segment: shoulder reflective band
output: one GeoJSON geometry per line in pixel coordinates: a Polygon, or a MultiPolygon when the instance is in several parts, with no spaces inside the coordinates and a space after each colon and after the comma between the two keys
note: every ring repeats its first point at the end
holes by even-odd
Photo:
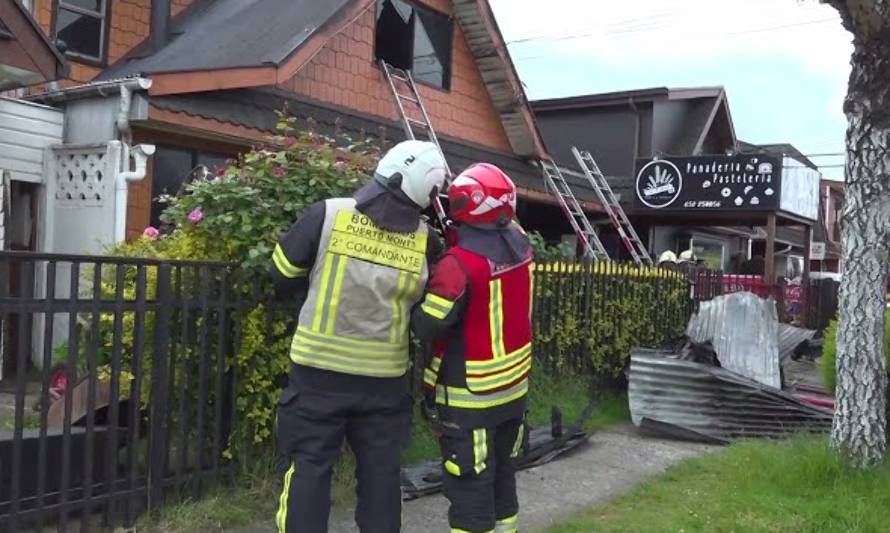
{"type": "Polygon", "coordinates": [[[474,470],[477,475],[485,470],[488,451],[486,429],[473,429],[474,461],[474,470]]]}
{"type": "Polygon", "coordinates": [[[495,531],[496,530],[478,531],[480,532],[466,530],[458,528],[451,528],[449,533],[494,533],[495,531]]]}
{"type": "Polygon", "coordinates": [[[337,213],[328,247],[329,252],[359,259],[420,275],[424,267],[427,238],[426,232],[419,230],[412,233],[399,233],[387,231],[378,227],[366,216],[346,210],[337,213]]]}
{"type": "Polygon", "coordinates": [[[272,258],[274,264],[279,272],[285,277],[291,279],[307,275],[307,270],[292,264],[287,258],[280,244],[276,244],[272,258]]]}
{"type": "Polygon", "coordinates": [[[456,387],[446,387],[442,385],[436,385],[436,403],[451,407],[471,409],[483,409],[503,405],[519,399],[526,395],[528,391],[528,378],[506,389],[488,394],[476,394],[464,388],[456,387]]]}
{"type": "Polygon", "coordinates": [[[421,309],[427,314],[439,320],[444,320],[453,308],[454,302],[432,293],[427,293],[426,297],[421,305],[421,309]]]}
{"type": "Polygon", "coordinates": [[[500,279],[494,279],[489,282],[490,298],[489,304],[490,318],[490,331],[492,346],[492,356],[496,359],[506,356],[503,334],[503,325],[504,321],[503,314],[503,305],[502,284],[500,279]]]}

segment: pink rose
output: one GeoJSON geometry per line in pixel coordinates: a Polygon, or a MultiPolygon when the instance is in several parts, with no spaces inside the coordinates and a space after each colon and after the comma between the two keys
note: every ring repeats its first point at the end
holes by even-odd
{"type": "Polygon", "coordinates": [[[191,211],[188,215],[188,219],[191,223],[196,224],[200,222],[204,217],[203,211],[199,208],[195,208],[195,209],[191,211]]]}
{"type": "Polygon", "coordinates": [[[275,166],[271,171],[272,176],[279,178],[283,177],[286,175],[286,171],[283,167],[279,166],[275,166]]]}
{"type": "Polygon", "coordinates": [[[159,237],[160,233],[158,229],[152,226],[149,226],[144,229],[143,233],[143,237],[147,238],[151,240],[155,240],[159,237]]]}

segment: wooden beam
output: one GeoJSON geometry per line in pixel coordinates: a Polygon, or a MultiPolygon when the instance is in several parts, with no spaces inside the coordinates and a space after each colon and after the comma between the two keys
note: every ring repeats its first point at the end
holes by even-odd
{"type": "Polygon", "coordinates": [[[213,70],[152,74],[152,86],[149,90],[149,95],[156,96],[174,94],[181,94],[263,86],[275,85],[277,81],[277,71],[275,67],[264,66],[262,67],[253,67],[213,70]]]}

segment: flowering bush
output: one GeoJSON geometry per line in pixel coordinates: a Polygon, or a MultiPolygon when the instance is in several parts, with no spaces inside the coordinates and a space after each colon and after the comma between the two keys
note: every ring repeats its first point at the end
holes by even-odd
{"type": "Polygon", "coordinates": [[[344,135],[329,137],[310,131],[296,133],[293,129],[295,119],[282,117],[278,125],[280,135],[272,138],[278,147],[255,149],[229,165],[214,178],[189,184],[183,197],[164,197],[167,206],[161,220],[174,228],[173,232],[189,232],[202,243],[204,255],[191,255],[187,258],[195,258],[237,261],[251,273],[263,278],[275,243],[280,233],[288,228],[307,205],[327,198],[351,195],[372,173],[381,152],[371,141],[356,141],[344,135]]]}
{"type": "MultiPolygon", "coordinates": [[[[294,119],[282,117],[278,125],[279,135],[273,138],[274,146],[254,149],[218,172],[214,177],[186,185],[186,195],[163,197],[166,207],[162,216],[164,232],[149,226],[138,240],[117,247],[109,252],[116,256],[185,260],[211,260],[237,263],[245,273],[250,286],[235,287],[246,295],[259,286],[259,294],[268,293],[270,285],[267,275],[272,250],[279,235],[289,227],[307,205],[327,198],[350,195],[371,175],[379,155],[379,149],[369,141],[357,142],[345,136],[328,137],[309,131],[296,133],[293,129],[294,119]]],[[[242,317],[240,351],[225,362],[226,368],[208,368],[208,372],[224,372],[232,365],[237,365],[238,385],[236,404],[239,423],[236,436],[255,443],[267,442],[272,434],[278,392],[278,378],[286,373],[289,366],[287,324],[294,314],[290,311],[282,314],[260,304],[242,317]]],[[[113,315],[102,317],[97,365],[108,364],[113,343],[113,315]]],[[[123,320],[122,352],[126,354],[123,368],[127,368],[135,351],[133,314],[127,314],[123,320]]],[[[177,354],[183,368],[196,363],[198,349],[194,346],[184,346],[177,354]]],[[[211,344],[216,342],[218,323],[197,323],[211,344]]],[[[147,267],[147,298],[154,298],[157,267],[147,267]]],[[[135,272],[127,272],[124,298],[135,297],[135,272]]],[[[103,293],[114,299],[116,284],[113,273],[103,281],[103,293]]],[[[150,339],[153,331],[153,316],[145,317],[145,338],[150,339]]],[[[142,368],[150,368],[151,357],[149,343],[143,354],[142,368]]],[[[196,379],[176,373],[174,390],[180,390],[181,379],[196,379]]],[[[150,385],[147,374],[141,388],[144,403],[150,385]]],[[[211,390],[210,401],[216,401],[211,390]]]]}

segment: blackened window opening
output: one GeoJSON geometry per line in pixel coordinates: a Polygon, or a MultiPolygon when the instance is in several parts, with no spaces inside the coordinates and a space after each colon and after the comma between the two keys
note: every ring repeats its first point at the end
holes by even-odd
{"type": "Polygon", "coordinates": [[[377,22],[375,47],[377,60],[382,59],[394,67],[410,70],[416,81],[445,89],[450,87],[453,34],[453,22],[447,15],[400,0],[377,0],[377,22]]]}
{"type": "Polygon", "coordinates": [[[56,38],[64,42],[66,52],[73,55],[99,61],[104,60],[105,50],[105,32],[107,5],[107,0],[58,0],[55,27],[56,38]]]}
{"type": "Polygon", "coordinates": [[[150,221],[150,225],[157,227],[161,224],[160,215],[168,205],[162,198],[168,195],[176,195],[183,183],[199,165],[205,166],[211,175],[215,174],[219,169],[224,168],[227,162],[231,158],[223,154],[207,152],[178,147],[159,145],[152,159],[152,183],[150,221]]]}

